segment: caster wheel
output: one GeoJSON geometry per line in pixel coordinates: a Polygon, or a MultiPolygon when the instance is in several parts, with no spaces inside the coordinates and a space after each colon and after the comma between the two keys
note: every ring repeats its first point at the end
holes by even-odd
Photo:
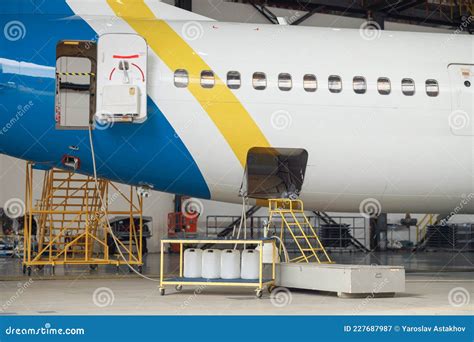
{"type": "Polygon", "coordinates": [[[256,289],[256,297],[258,298],[262,298],[263,294],[263,293],[262,289],[258,289],[257,291],[256,289]]]}
{"type": "Polygon", "coordinates": [[[175,287],[176,291],[180,292],[181,290],[182,292],[182,287],[183,289],[182,285],[176,285],[175,287]]]}
{"type": "Polygon", "coordinates": [[[95,265],[89,265],[90,270],[94,271],[98,269],[98,265],[94,264],[95,265]]]}
{"type": "Polygon", "coordinates": [[[22,272],[25,276],[27,269],[26,265],[23,265],[22,270],[22,272]]]}
{"type": "Polygon", "coordinates": [[[31,276],[32,270],[32,269],[29,265],[27,268],[27,275],[30,276],[31,276]]]}
{"type": "Polygon", "coordinates": [[[275,288],[275,286],[273,285],[269,285],[267,288],[268,292],[271,293],[272,293],[272,292],[275,288]]]}
{"type": "Polygon", "coordinates": [[[129,273],[134,273],[134,271],[132,267],[129,267],[129,273]]]}
{"type": "Polygon", "coordinates": [[[143,267],[142,266],[138,266],[138,271],[141,275],[143,272],[143,267]]]}
{"type": "Polygon", "coordinates": [[[160,295],[163,296],[165,295],[165,288],[161,288],[160,286],[159,291],[160,295]]]}
{"type": "Polygon", "coordinates": [[[55,266],[52,266],[51,273],[52,271],[52,275],[55,275],[55,266]]]}

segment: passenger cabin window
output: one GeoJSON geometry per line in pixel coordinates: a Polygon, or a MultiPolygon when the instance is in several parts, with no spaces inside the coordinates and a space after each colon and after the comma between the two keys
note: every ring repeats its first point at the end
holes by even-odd
{"type": "Polygon", "coordinates": [[[362,94],[366,93],[367,89],[367,83],[365,78],[361,76],[355,76],[353,79],[353,89],[356,94],[362,94]]]}
{"type": "Polygon", "coordinates": [[[56,80],[55,103],[55,120],[57,129],[88,129],[90,121],[95,112],[96,99],[96,75],[97,65],[96,61],[97,47],[94,42],[87,41],[60,41],[56,47],[56,80]]]}
{"type": "Polygon", "coordinates": [[[227,74],[227,84],[228,88],[233,89],[239,89],[241,86],[241,75],[239,72],[235,71],[229,71],[227,74]]]}
{"type": "Polygon", "coordinates": [[[278,77],[278,86],[280,90],[285,91],[290,91],[292,88],[292,78],[290,74],[286,73],[280,73],[278,77]]]}
{"type": "Polygon", "coordinates": [[[402,91],[403,94],[407,96],[413,96],[415,93],[415,83],[413,79],[408,78],[404,78],[401,83],[402,91]]]}
{"type": "Polygon", "coordinates": [[[185,88],[188,86],[189,82],[189,76],[187,71],[183,69],[179,69],[175,71],[174,78],[174,83],[176,87],[181,88],[185,88]]]}
{"type": "Polygon", "coordinates": [[[303,78],[303,86],[305,91],[310,92],[315,92],[317,89],[317,79],[315,75],[311,74],[305,74],[303,78]]]}
{"type": "Polygon", "coordinates": [[[207,70],[205,70],[201,72],[201,86],[204,88],[209,89],[214,87],[215,83],[215,77],[213,71],[207,70]]]}
{"type": "Polygon", "coordinates": [[[438,96],[439,92],[439,86],[437,81],[433,79],[428,79],[425,84],[426,88],[426,92],[428,96],[433,97],[434,97],[438,96]]]}
{"type": "Polygon", "coordinates": [[[390,79],[385,77],[380,77],[382,78],[378,78],[377,85],[378,92],[382,95],[389,95],[391,91],[391,84],[390,79]]]}
{"type": "Polygon", "coordinates": [[[261,72],[255,72],[252,79],[253,87],[257,90],[262,90],[266,89],[267,85],[267,82],[265,73],[261,72]]]}
{"type": "Polygon", "coordinates": [[[331,75],[328,79],[328,88],[331,93],[340,93],[342,90],[342,80],[340,76],[335,75],[331,75]]]}

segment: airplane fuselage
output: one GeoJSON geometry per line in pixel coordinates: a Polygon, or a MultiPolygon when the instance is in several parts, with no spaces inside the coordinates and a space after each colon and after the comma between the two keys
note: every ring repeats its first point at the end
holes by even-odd
{"type": "MultiPolygon", "coordinates": [[[[97,2],[92,15],[88,2],[70,1],[57,8],[57,14],[38,15],[0,12],[0,28],[18,21],[26,31],[22,38],[0,37],[0,153],[31,161],[44,168],[60,167],[64,155],[73,155],[81,160],[79,172],[93,173],[88,129],[57,129],[55,113],[57,43],[64,40],[96,41],[104,34],[124,33],[141,35],[148,44],[147,100],[148,116],[143,123],[116,123],[106,129],[93,131],[98,173],[101,177],[128,184],[149,186],[156,190],[229,202],[240,202],[239,195],[248,150],[253,147],[301,148],[307,150],[309,158],[301,196],[307,207],[330,211],[358,211],[361,202],[368,198],[378,199],[384,212],[449,212],[474,191],[474,131],[472,127],[474,95],[474,45],[472,36],[395,32],[379,32],[375,38],[356,30],[244,24],[181,20],[159,20],[159,6],[150,8],[143,2],[97,2]],[[188,77],[187,86],[177,87],[176,70],[186,70],[188,77]],[[238,90],[228,86],[229,71],[240,75],[238,90]],[[203,71],[213,71],[212,87],[203,86],[203,71]]],[[[474,201],[468,200],[461,212],[474,213],[474,201]]]]}

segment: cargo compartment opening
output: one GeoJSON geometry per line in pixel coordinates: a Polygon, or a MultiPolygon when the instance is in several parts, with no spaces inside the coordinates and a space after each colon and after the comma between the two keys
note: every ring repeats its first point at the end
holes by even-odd
{"type": "Polygon", "coordinates": [[[266,199],[271,198],[285,198],[298,197],[301,191],[304,179],[308,158],[308,154],[306,150],[293,148],[270,148],[256,147],[249,150],[247,157],[247,163],[243,182],[241,192],[245,197],[266,199]]]}

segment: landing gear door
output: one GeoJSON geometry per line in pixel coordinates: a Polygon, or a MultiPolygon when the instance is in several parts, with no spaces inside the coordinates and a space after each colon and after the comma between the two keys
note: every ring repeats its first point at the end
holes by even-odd
{"type": "Polygon", "coordinates": [[[100,122],[120,122],[141,123],[145,121],[147,117],[147,43],[142,37],[134,34],[107,34],[101,36],[98,41],[97,68],[97,103],[95,119],[100,122]]]}

